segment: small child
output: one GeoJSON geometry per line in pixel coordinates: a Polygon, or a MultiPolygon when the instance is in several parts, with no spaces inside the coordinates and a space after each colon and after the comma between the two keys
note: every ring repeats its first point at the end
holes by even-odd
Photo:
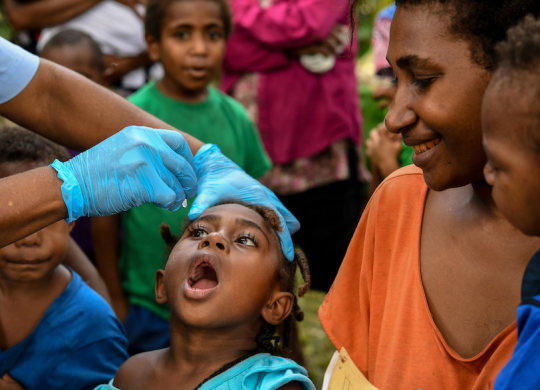
{"type": "MultiPolygon", "coordinates": [[[[147,6],[145,25],[149,56],[163,64],[164,78],[147,84],[129,98],[131,102],[171,125],[205,142],[216,144],[224,154],[255,178],[262,176],[271,166],[255,127],[240,104],[209,85],[219,72],[225,50],[226,41],[231,29],[231,18],[227,0],[149,0],[147,6]]],[[[176,234],[179,230],[181,222],[187,215],[194,199],[190,199],[187,208],[172,212],[147,204],[122,213],[120,222],[117,216],[96,219],[94,239],[97,265],[110,291],[115,312],[124,323],[128,337],[130,355],[141,352],[164,348],[169,345],[169,307],[155,303],[154,286],[154,275],[163,263],[162,253],[165,248],[159,233],[160,223],[167,223],[176,234]],[[119,245],[119,226],[123,234],[119,245]]]]}
{"type": "MultiPolygon", "coordinates": [[[[529,236],[540,236],[540,42],[540,20],[536,20],[531,16],[527,16],[519,25],[508,30],[507,40],[497,45],[498,67],[485,94],[482,113],[484,145],[488,161],[484,170],[486,181],[493,186],[492,192],[493,198],[499,210],[514,226],[529,236]]],[[[496,380],[494,390],[523,389],[540,389],[540,374],[538,370],[540,366],[540,250],[532,258],[526,268],[522,284],[521,303],[517,310],[518,341],[511,359],[501,371],[496,380]]]]}
{"type": "Polygon", "coordinates": [[[191,223],[179,240],[166,224],[161,227],[162,237],[172,250],[165,268],[157,272],[155,287],[156,300],[161,304],[169,303],[171,308],[170,323],[171,347],[164,349],[140,354],[130,358],[120,369],[112,382],[97,388],[103,390],[126,389],[213,389],[217,390],[234,389],[315,389],[304,369],[290,360],[272,355],[280,338],[273,335],[278,324],[285,323],[284,344],[286,348],[292,319],[302,320],[303,314],[297,304],[297,298],[293,292],[297,264],[306,283],[298,289],[300,297],[309,289],[310,279],[305,261],[298,252],[293,262],[287,261],[282,253],[277,233],[281,229],[277,214],[267,207],[233,203],[224,203],[208,209],[196,220],[191,223]]]}
{"type": "MultiPolygon", "coordinates": [[[[0,388],[35,390],[91,389],[100,383],[110,380],[127,357],[127,341],[122,327],[109,306],[101,297],[86,285],[76,273],[61,264],[66,256],[70,232],[74,224],[59,221],[27,237],[0,249],[0,388]]],[[[70,158],[66,150],[36,134],[19,128],[0,129],[0,178],[18,174],[35,168],[49,165],[56,159],[65,161],[70,158]]]]}
{"type": "Polygon", "coordinates": [[[70,29],[60,32],[50,39],[40,52],[40,57],[44,58],[74,71],[103,86],[103,73],[105,69],[105,64],[104,57],[99,45],[87,34],[81,31],[70,29]]]}

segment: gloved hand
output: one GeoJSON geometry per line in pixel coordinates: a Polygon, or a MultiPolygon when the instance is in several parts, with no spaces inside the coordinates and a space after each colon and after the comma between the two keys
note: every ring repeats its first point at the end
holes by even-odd
{"type": "Polygon", "coordinates": [[[292,243],[291,234],[299,230],[300,225],[297,219],[284,207],[275,194],[247,174],[231,160],[224,156],[216,145],[206,143],[194,157],[197,169],[198,185],[198,195],[191,208],[189,214],[190,220],[194,220],[208,208],[222,201],[230,199],[238,199],[250,204],[260,204],[271,208],[278,212],[281,221],[282,231],[279,235],[283,252],[288,260],[292,261],[294,257],[294,248],[292,243]]]}
{"type": "Polygon", "coordinates": [[[104,216],[118,213],[146,203],[151,203],[172,211],[179,209],[185,199],[196,195],[197,182],[193,158],[189,147],[183,136],[179,132],[164,130],[157,130],[144,127],[130,126],[90,149],[63,163],[56,160],[51,165],[58,173],[58,177],[64,181],[61,190],[69,214],[68,223],[82,216],[104,216]]]}

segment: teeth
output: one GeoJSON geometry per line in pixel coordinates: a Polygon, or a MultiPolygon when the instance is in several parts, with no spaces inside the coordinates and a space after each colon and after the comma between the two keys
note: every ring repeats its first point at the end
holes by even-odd
{"type": "Polygon", "coordinates": [[[419,154],[424,152],[427,150],[431,149],[435,146],[440,143],[440,139],[434,139],[436,140],[425,142],[427,143],[423,143],[415,145],[412,146],[416,154],[419,154]]]}

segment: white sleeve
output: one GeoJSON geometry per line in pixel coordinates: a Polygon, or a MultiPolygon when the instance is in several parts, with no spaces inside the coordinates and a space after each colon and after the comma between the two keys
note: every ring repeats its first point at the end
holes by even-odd
{"type": "Polygon", "coordinates": [[[0,37],[0,104],[7,102],[16,96],[27,86],[34,76],[39,66],[39,57],[36,56],[0,37]]]}

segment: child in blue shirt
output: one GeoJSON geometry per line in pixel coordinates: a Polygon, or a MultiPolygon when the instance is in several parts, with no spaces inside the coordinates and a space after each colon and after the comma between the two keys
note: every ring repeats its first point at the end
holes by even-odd
{"type": "MultiPolygon", "coordinates": [[[[127,342],[123,328],[106,302],[95,292],[88,287],[75,272],[61,264],[66,257],[70,231],[74,223],[59,221],[39,231],[0,249],[0,388],[35,390],[66,390],[90,389],[112,378],[120,365],[127,359],[127,342]]],[[[36,134],[22,129],[6,128],[0,130],[0,178],[18,174],[38,167],[47,166],[56,159],[66,160],[70,158],[66,150],[36,134]]]]}
{"type": "MultiPolygon", "coordinates": [[[[488,160],[484,170],[486,181],[493,186],[492,192],[493,198],[499,210],[514,226],[529,236],[540,236],[540,56],[540,21],[528,16],[516,27],[509,29],[506,40],[497,46],[498,57],[498,67],[485,94],[482,111],[484,146],[488,160]]],[[[524,389],[540,389],[540,250],[532,258],[526,268],[522,285],[521,303],[517,311],[518,341],[511,359],[501,371],[495,381],[494,390],[524,389]]]]}
{"type": "Polygon", "coordinates": [[[230,203],[226,203],[210,208],[190,224],[180,238],[173,236],[167,224],[161,227],[162,236],[171,250],[165,269],[156,273],[156,301],[161,304],[169,303],[171,308],[170,321],[170,348],[138,354],[129,359],[120,369],[109,385],[99,386],[99,390],[130,389],[193,389],[210,390],[240,389],[249,390],[296,389],[315,390],[305,370],[293,361],[272,355],[280,338],[273,335],[277,325],[284,323],[284,347],[288,344],[288,334],[293,319],[302,320],[303,314],[298,306],[293,287],[298,264],[306,283],[298,289],[301,297],[309,287],[309,277],[305,260],[297,253],[293,262],[286,260],[281,250],[277,233],[281,228],[277,214],[267,207],[230,203]]]}

